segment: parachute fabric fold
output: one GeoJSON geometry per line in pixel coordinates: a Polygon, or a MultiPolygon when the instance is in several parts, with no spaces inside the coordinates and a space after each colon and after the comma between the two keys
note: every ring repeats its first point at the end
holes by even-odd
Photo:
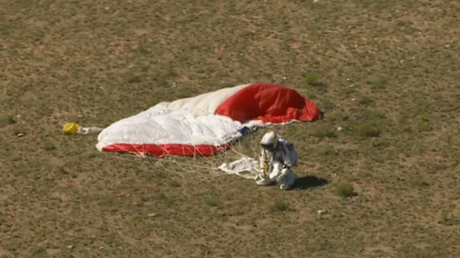
{"type": "Polygon", "coordinates": [[[297,91],[280,85],[264,83],[255,83],[230,87],[188,98],[181,99],[171,102],[161,102],[147,110],[115,122],[103,130],[98,136],[98,143],[96,147],[101,151],[108,152],[124,152],[161,157],[170,155],[181,156],[211,156],[226,150],[231,143],[243,137],[245,129],[254,125],[261,126],[268,124],[281,124],[293,121],[313,121],[319,118],[319,111],[314,103],[300,95],[297,91]]]}
{"type": "Polygon", "coordinates": [[[293,89],[274,84],[260,83],[256,83],[242,89],[226,100],[216,109],[216,114],[227,116],[237,121],[260,120],[265,123],[285,123],[292,120],[303,121],[309,121],[316,120],[319,115],[316,105],[311,101],[305,98],[293,89]]]}

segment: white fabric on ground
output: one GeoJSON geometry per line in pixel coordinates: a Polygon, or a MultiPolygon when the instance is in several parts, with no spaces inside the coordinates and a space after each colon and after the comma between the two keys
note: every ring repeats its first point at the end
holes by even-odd
{"type": "Polygon", "coordinates": [[[215,91],[202,94],[192,97],[180,99],[170,102],[162,102],[158,104],[154,107],[167,109],[170,110],[182,110],[187,111],[191,114],[198,116],[213,114],[219,105],[223,103],[227,99],[242,89],[250,85],[250,84],[237,85],[237,86],[220,89],[215,91]]]}
{"type": "Polygon", "coordinates": [[[104,130],[104,128],[98,127],[78,127],[78,132],[77,130],[76,134],[83,135],[96,135],[100,133],[100,132],[104,130]]]}
{"type": "Polygon", "coordinates": [[[236,175],[249,179],[253,179],[257,176],[262,172],[260,168],[256,159],[248,157],[244,157],[242,158],[234,161],[230,163],[223,163],[218,169],[228,174],[232,175],[236,175]]]}
{"type": "Polygon", "coordinates": [[[234,161],[230,163],[223,163],[218,169],[230,175],[236,175],[248,179],[257,180],[257,185],[268,185],[276,182],[281,190],[285,190],[290,189],[298,177],[296,173],[290,169],[282,169],[281,163],[276,162],[270,174],[265,177],[263,176],[263,172],[259,165],[257,160],[249,157],[245,157],[234,161]]]}
{"type": "Polygon", "coordinates": [[[129,117],[116,122],[103,130],[98,136],[98,142],[97,147],[100,151],[105,147],[110,145],[119,143],[132,144],[184,144],[188,145],[205,144],[219,146],[241,137],[238,130],[242,128],[242,124],[227,117],[218,115],[210,115],[196,116],[184,110],[173,110],[173,111],[156,106],[134,116],[129,117]]]}
{"type": "MultiPolygon", "coordinates": [[[[120,120],[112,124],[103,130],[98,136],[98,140],[97,149],[101,151],[105,147],[115,144],[123,143],[126,144],[154,144],[158,145],[167,144],[198,145],[209,145],[220,146],[237,139],[242,136],[239,132],[245,125],[228,117],[214,114],[216,109],[221,103],[240,90],[250,85],[247,84],[223,89],[193,97],[181,99],[171,102],[162,102],[148,109],[137,114],[120,120]]],[[[249,122],[248,126],[256,125],[260,126],[260,122],[249,122]]]]}

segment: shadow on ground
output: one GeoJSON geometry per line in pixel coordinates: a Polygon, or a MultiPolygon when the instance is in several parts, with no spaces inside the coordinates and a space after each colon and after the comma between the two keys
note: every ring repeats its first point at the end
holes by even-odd
{"type": "Polygon", "coordinates": [[[303,177],[299,177],[294,184],[292,189],[295,190],[304,190],[319,187],[327,184],[328,183],[329,183],[326,179],[317,177],[315,176],[305,176],[303,177]]]}

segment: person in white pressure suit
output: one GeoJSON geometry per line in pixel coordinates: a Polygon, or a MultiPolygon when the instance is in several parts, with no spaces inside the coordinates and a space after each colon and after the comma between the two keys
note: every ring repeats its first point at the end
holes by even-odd
{"type": "Polygon", "coordinates": [[[276,182],[281,190],[287,190],[292,187],[298,177],[292,170],[291,168],[297,166],[298,156],[293,144],[289,141],[280,137],[275,132],[271,131],[263,136],[260,142],[261,148],[261,154],[259,160],[259,165],[263,170],[263,174],[256,177],[256,184],[260,186],[265,186],[270,185],[276,182]]]}

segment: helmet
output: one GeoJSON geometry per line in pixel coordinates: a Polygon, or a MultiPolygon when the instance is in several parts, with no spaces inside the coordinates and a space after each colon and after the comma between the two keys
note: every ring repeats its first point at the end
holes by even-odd
{"type": "Polygon", "coordinates": [[[260,142],[262,148],[266,150],[272,151],[273,150],[277,147],[278,140],[278,136],[275,132],[271,131],[269,132],[267,132],[262,138],[260,142]]]}

